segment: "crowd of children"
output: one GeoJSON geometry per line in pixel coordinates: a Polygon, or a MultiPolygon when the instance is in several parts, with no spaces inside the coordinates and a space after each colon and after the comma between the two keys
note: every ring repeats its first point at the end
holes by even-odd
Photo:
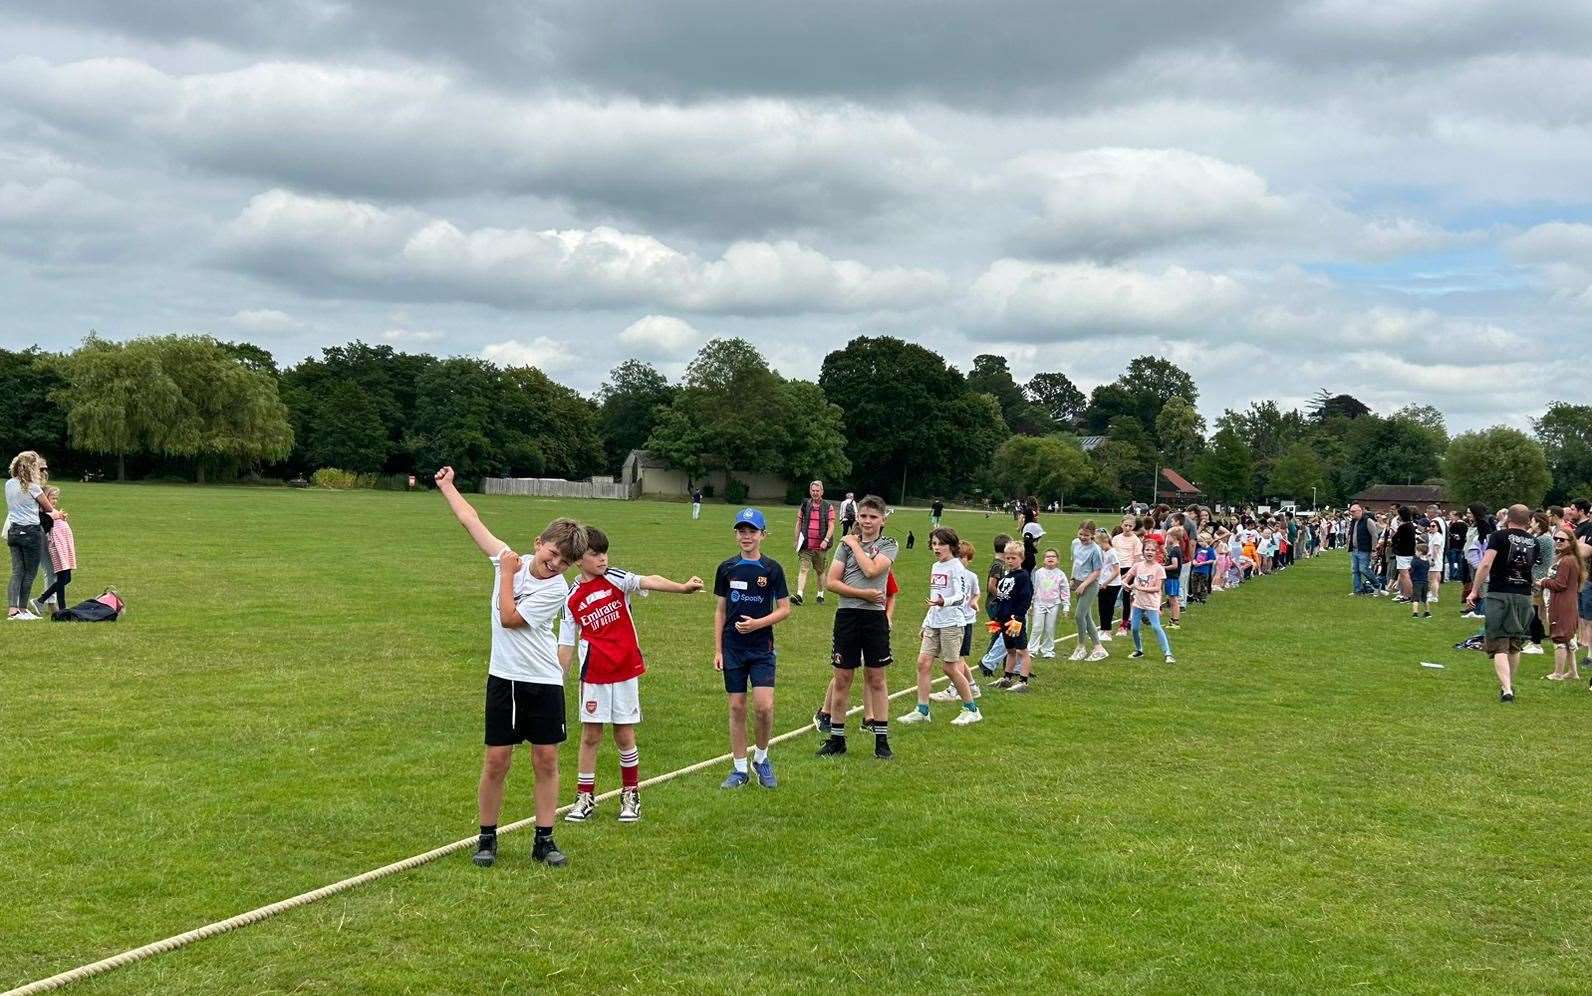
{"type": "MultiPolygon", "coordinates": [[[[1104,660],[1114,611],[1121,600],[1121,635],[1132,634],[1134,659],[1145,656],[1143,630],[1151,630],[1166,663],[1175,663],[1168,630],[1177,630],[1188,607],[1315,551],[1292,518],[1216,520],[1202,507],[1175,513],[1163,506],[1144,515],[1128,516],[1109,531],[1085,521],[1071,545],[1071,580],[1055,547],[1040,549],[1045,534],[1032,507],[1018,537],[996,536],[993,561],[982,579],[970,568],[976,549],[949,527],[936,524],[929,533],[930,563],[917,660],[915,707],[896,721],[903,726],[931,723],[934,703],[957,703],[953,726],[983,722],[982,690],[970,664],[978,613],[986,612],[989,646],[977,666],[992,687],[1020,694],[1034,687],[1033,657],[1055,658],[1059,620],[1070,615],[1078,630],[1074,659],[1104,660]],[[950,683],[933,691],[935,665],[950,683]]],[[[576,794],[564,820],[584,823],[598,810],[596,757],[607,726],[620,758],[620,822],[641,819],[638,726],[643,718],[638,684],[646,669],[630,600],[657,591],[689,595],[705,589],[704,581],[637,574],[609,565],[609,539],[600,529],[561,518],[548,524],[525,559],[488,531],[445,467],[435,479],[452,512],[494,567],[491,640],[485,704],[485,749],[478,795],[480,826],[474,861],[484,867],[496,862],[498,819],[514,746],[529,743],[534,774],[534,860],[556,867],[568,862],[552,836],[558,801],[558,747],[566,738],[563,682],[571,669],[578,672],[580,739],[576,794]],[[578,569],[572,586],[563,575],[571,567],[578,569]]],[[[778,785],[769,752],[773,725],[776,660],[773,628],[789,616],[793,600],[781,565],[761,550],[768,524],[759,509],[745,508],[733,520],[737,552],[718,566],[714,579],[713,664],[721,674],[727,699],[731,768],[721,787],[778,785]]],[[[855,502],[855,519],[835,548],[820,589],[837,595],[829,686],[814,717],[823,758],[847,754],[846,722],[856,670],[864,670],[862,731],[873,736],[875,757],[891,758],[886,669],[892,662],[891,630],[900,588],[893,569],[900,548],[883,530],[888,509],[880,498],[869,496],[855,502]]]]}

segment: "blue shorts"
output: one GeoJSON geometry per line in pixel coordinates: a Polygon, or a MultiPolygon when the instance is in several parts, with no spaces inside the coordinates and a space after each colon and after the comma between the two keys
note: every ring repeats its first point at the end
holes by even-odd
{"type": "Polygon", "coordinates": [[[1585,620],[1592,620],[1592,583],[1588,583],[1580,590],[1578,612],[1580,619],[1585,620]]]}
{"type": "Polygon", "coordinates": [[[771,651],[738,651],[726,646],[723,652],[724,662],[723,679],[726,692],[730,694],[746,694],[749,684],[753,687],[775,687],[775,654],[771,651]]]}
{"type": "Polygon", "coordinates": [[[1180,597],[1181,585],[1181,578],[1167,578],[1164,583],[1164,589],[1166,594],[1171,597],[1180,597]]]}

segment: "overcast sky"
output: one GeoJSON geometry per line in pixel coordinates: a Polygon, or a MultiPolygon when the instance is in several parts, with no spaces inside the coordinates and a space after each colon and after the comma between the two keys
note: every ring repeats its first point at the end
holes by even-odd
{"type": "Polygon", "coordinates": [[[891,333],[932,346],[965,371],[977,352],[1007,354],[1018,377],[1061,369],[1088,391],[1145,351],[1169,357],[1196,375],[1206,417],[1263,398],[1301,405],[1320,388],[1351,392],[1384,413],[1412,401],[1440,406],[1455,431],[1501,422],[1523,425],[1550,400],[1587,401],[1580,354],[1592,345],[1592,4],[1455,0],[1121,1],[1084,13],[1055,2],[622,3],[598,0],[440,4],[427,0],[215,4],[212,0],[60,0],[0,17],[0,345],[70,348],[91,329],[114,338],[171,331],[253,340],[288,362],[350,339],[534,365],[586,392],[625,356],[646,357],[673,375],[707,337],[746,336],[787,376],[815,377],[823,355],[858,333],[891,333]]]}

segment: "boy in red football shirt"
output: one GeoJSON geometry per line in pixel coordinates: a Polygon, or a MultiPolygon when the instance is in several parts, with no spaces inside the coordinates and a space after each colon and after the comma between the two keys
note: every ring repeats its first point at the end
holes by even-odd
{"type": "Polygon", "coordinates": [[[567,599],[560,631],[560,659],[566,671],[578,647],[580,663],[580,694],[578,709],[583,728],[579,747],[577,798],[564,818],[571,822],[586,822],[595,812],[596,757],[605,724],[611,725],[614,743],[619,753],[621,777],[620,822],[633,822],[640,819],[639,788],[639,756],[634,727],[640,722],[639,679],[645,668],[630,604],[631,594],[653,591],[688,594],[703,590],[703,581],[695,575],[682,584],[658,575],[640,576],[608,566],[609,539],[600,530],[588,526],[586,550],[577,563],[581,572],[567,599]]]}

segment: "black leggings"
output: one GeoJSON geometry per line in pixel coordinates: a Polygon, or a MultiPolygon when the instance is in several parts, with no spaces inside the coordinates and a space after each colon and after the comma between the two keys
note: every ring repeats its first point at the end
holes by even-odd
{"type": "Polygon", "coordinates": [[[1108,586],[1100,588],[1097,597],[1100,629],[1109,632],[1112,625],[1113,616],[1119,592],[1123,590],[1121,586],[1108,586]]]}
{"type": "Polygon", "coordinates": [[[54,584],[41,593],[37,600],[42,605],[47,603],[53,594],[57,600],[58,609],[62,611],[66,610],[66,589],[72,578],[72,569],[57,571],[54,584]]]}

